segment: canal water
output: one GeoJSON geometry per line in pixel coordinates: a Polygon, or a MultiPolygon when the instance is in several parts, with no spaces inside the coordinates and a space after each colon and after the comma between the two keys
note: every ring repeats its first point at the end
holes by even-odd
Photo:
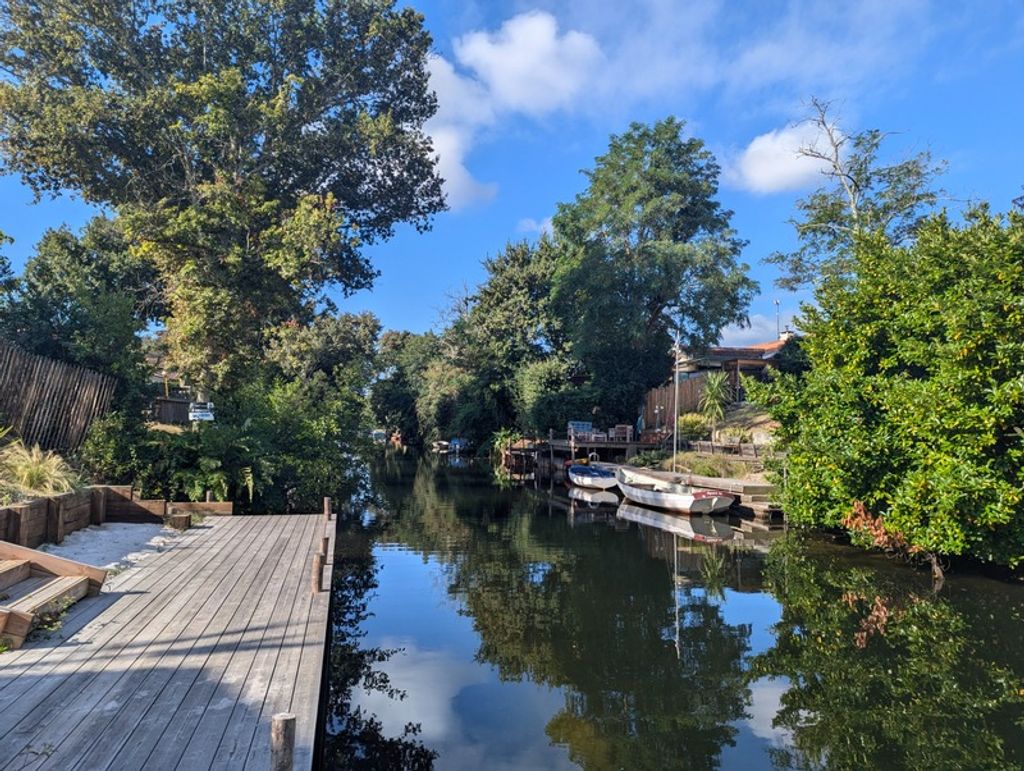
{"type": "Polygon", "coordinates": [[[640,513],[571,502],[564,488],[498,486],[488,470],[392,456],[372,468],[368,500],[343,527],[335,569],[326,764],[330,768],[536,769],[1017,768],[1024,764],[1024,590],[985,578],[952,577],[936,592],[926,573],[838,546],[789,535],[744,531],[736,522],[698,523],[697,530],[727,537],[716,547],[693,539],[689,528],[640,513]]]}

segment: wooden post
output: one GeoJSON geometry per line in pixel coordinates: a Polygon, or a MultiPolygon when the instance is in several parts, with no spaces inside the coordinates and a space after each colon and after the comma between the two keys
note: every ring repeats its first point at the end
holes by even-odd
{"type": "Polygon", "coordinates": [[[295,715],[290,713],[278,713],[273,716],[271,730],[271,771],[293,771],[293,766],[295,739],[295,715]]]}
{"type": "Polygon", "coordinates": [[[320,593],[323,589],[323,567],[325,558],[323,553],[319,552],[314,555],[311,579],[311,588],[314,595],[320,593]]]}
{"type": "Polygon", "coordinates": [[[330,497],[324,497],[323,502],[323,514],[325,521],[330,521],[332,514],[332,505],[330,497]]]}
{"type": "Polygon", "coordinates": [[[205,503],[209,503],[213,502],[213,494],[211,490],[206,490],[205,493],[205,503]]]}

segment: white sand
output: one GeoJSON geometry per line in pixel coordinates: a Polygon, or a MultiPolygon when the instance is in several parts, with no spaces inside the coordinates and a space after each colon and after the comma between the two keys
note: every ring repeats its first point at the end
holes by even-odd
{"type": "Polygon", "coordinates": [[[163,551],[179,534],[173,529],[155,524],[121,523],[107,523],[99,526],[91,526],[67,535],[61,545],[45,544],[39,550],[61,557],[117,571],[133,566],[150,555],[163,551]]]}

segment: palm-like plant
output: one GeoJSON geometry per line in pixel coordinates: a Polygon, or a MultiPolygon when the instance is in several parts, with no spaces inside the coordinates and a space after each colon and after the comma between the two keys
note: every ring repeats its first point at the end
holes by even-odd
{"type": "Polygon", "coordinates": [[[37,445],[30,447],[17,440],[0,449],[0,486],[8,489],[20,497],[40,496],[70,491],[80,486],[82,481],[63,457],[51,451],[44,451],[37,445]]]}
{"type": "Polygon", "coordinates": [[[705,376],[704,385],[698,405],[701,413],[712,425],[713,433],[718,421],[724,418],[726,408],[732,401],[732,395],[727,374],[723,372],[716,372],[705,376]]]}

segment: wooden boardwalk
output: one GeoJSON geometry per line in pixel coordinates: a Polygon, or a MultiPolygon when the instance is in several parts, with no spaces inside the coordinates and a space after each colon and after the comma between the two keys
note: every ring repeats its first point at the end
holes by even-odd
{"type": "Polygon", "coordinates": [[[329,588],[332,565],[334,520],[326,524],[321,514],[247,517],[212,517],[183,534],[169,549],[108,580],[101,594],[72,606],[58,632],[0,656],[0,769],[268,769],[270,765],[270,720],[278,711],[296,714],[295,769],[312,767],[328,622],[329,590],[314,594],[311,589],[312,562],[325,534],[331,538],[323,585],[329,588]]]}

